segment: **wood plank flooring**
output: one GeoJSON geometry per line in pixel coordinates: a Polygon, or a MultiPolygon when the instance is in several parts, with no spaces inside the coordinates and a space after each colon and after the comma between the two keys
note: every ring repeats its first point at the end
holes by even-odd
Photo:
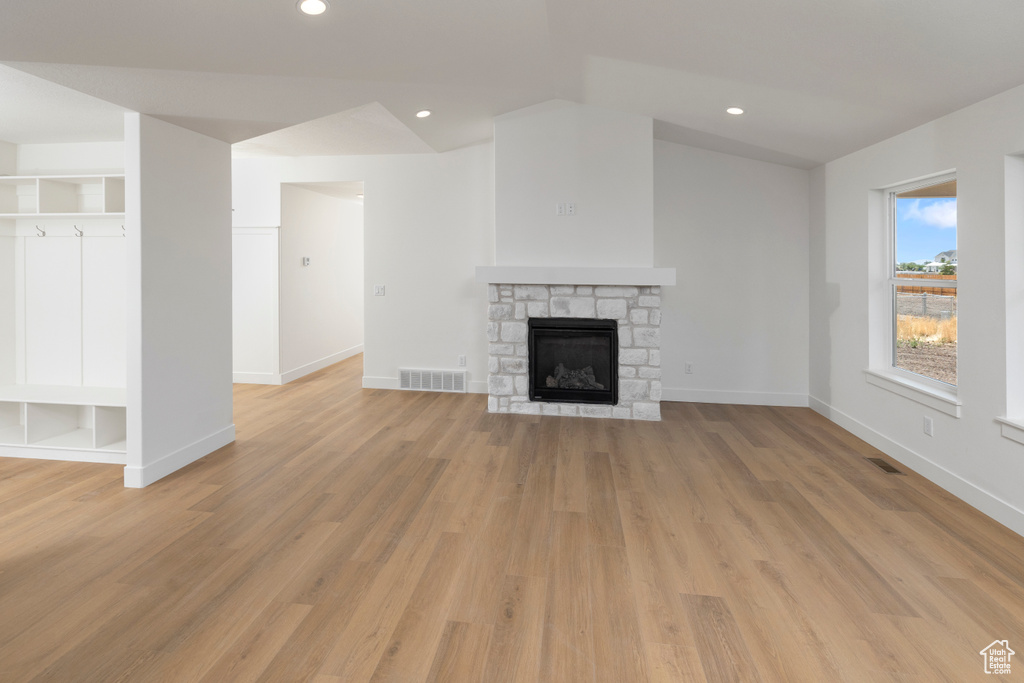
{"type": "Polygon", "coordinates": [[[665,403],[662,423],[487,415],[484,396],[362,390],[359,356],[283,387],[236,386],[238,442],[143,490],[123,489],[121,467],[0,458],[0,681],[397,682],[866,681],[988,681],[979,651],[998,638],[1020,652],[1008,680],[1024,680],[1024,540],[918,476],[886,474],[866,458],[887,457],[807,409],[665,403]]]}

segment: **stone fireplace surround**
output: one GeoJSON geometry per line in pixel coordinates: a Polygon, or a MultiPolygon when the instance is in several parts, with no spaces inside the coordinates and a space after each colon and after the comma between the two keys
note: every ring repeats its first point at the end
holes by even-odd
{"type": "Polygon", "coordinates": [[[661,286],[543,284],[510,284],[490,283],[487,331],[489,346],[488,411],[496,413],[535,414],[649,420],[660,420],[661,381],[660,354],[661,286]],[[527,319],[557,317],[612,319],[618,321],[619,365],[619,400],[616,406],[530,401],[528,394],[527,319]]]}

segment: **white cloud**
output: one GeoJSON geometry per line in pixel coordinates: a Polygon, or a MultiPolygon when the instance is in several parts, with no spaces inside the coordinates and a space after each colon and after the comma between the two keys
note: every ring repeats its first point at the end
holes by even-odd
{"type": "Polygon", "coordinates": [[[956,199],[947,199],[930,203],[922,208],[920,199],[916,199],[907,207],[905,215],[906,219],[919,220],[929,226],[940,228],[956,228],[957,222],[956,199]]]}

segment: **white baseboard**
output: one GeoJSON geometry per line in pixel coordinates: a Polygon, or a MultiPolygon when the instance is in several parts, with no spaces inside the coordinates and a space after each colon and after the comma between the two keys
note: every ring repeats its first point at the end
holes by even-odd
{"type": "Polygon", "coordinates": [[[50,448],[35,446],[12,446],[2,445],[0,449],[0,457],[69,461],[102,464],[113,464],[126,465],[126,454],[122,452],[113,452],[88,449],[50,448]]]}
{"type": "Polygon", "coordinates": [[[662,388],[662,400],[673,402],[688,402],[741,405],[756,405],[790,407],[808,407],[808,398],[807,394],[782,393],[697,390],[673,388],[662,388]]]}
{"type": "Polygon", "coordinates": [[[399,390],[399,378],[395,377],[373,377],[364,375],[362,382],[363,388],[370,389],[380,389],[399,390]]]}
{"type": "MultiPolygon", "coordinates": [[[[678,389],[663,389],[662,401],[714,403],[745,405],[757,405],[795,407],[808,407],[808,395],[800,394],[706,391],[678,389]]],[[[362,386],[369,389],[399,389],[399,379],[395,377],[378,377],[364,376],[362,386]]],[[[488,394],[488,382],[479,380],[468,382],[468,393],[477,394],[488,394]]]]}
{"type": "Polygon", "coordinates": [[[124,471],[124,486],[130,488],[142,488],[151,484],[235,440],[235,427],[233,424],[225,428],[163,457],[156,461],[141,467],[125,466],[124,471]]]}
{"type": "Polygon", "coordinates": [[[233,383],[259,384],[266,385],[282,385],[282,377],[280,374],[268,373],[257,373],[233,372],[233,383]]]}
{"type": "Polygon", "coordinates": [[[917,453],[885,436],[847,414],[834,408],[812,396],[809,400],[809,407],[823,416],[944,489],[1024,537],[1024,511],[1019,509],[917,453]]]}
{"type": "Polygon", "coordinates": [[[281,383],[285,384],[329,366],[363,352],[363,345],[360,344],[291,370],[281,373],[281,383]]]}

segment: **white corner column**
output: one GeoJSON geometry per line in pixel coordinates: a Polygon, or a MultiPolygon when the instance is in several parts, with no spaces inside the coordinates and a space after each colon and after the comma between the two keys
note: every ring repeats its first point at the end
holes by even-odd
{"type": "Polygon", "coordinates": [[[128,366],[127,373],[127,462],[124,479],[126,487],[144,487],[234,440],[232,409],[231,200],[230,145],[142,114],[130,113],[125,116],[126,193],[128,366]]]}

